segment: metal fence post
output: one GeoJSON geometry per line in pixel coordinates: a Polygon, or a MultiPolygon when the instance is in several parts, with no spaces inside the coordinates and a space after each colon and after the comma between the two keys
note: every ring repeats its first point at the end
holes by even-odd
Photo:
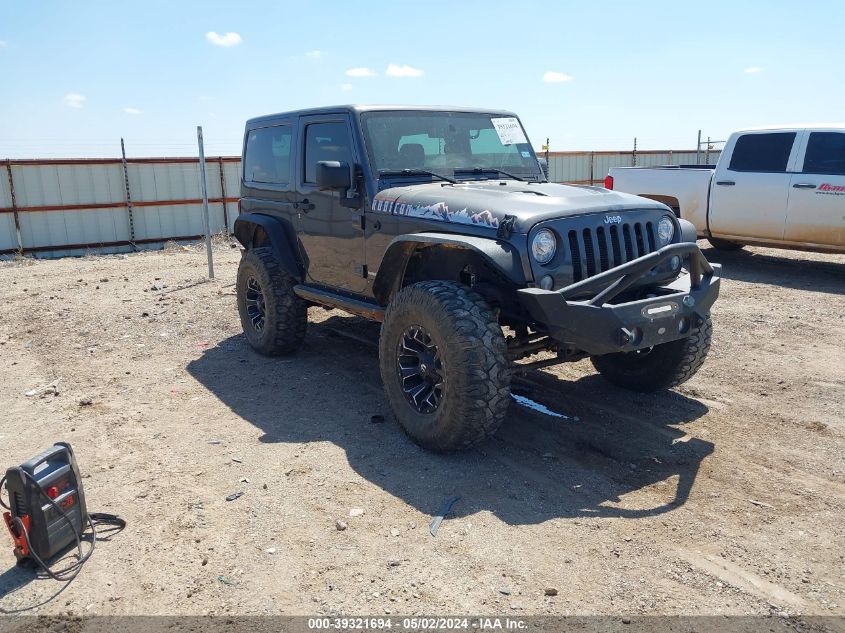
{"type": "Polygon", "coordinates": [[[202,127],[198,125],[197,130],[199,153],[199,160],[203,206],[203,221],[208,263],[208,274],[210,279],[214,279],[213,261],[211,240],[209,211],[207,187],[206,167],[204,151],[202,127]]]}
{"type": "Polygon", "coordinates": [[[226,236],[229,237],[228,216],[226,188],[225,183],[224,164],[223,157],[219,155],[218,160],[222,203],[223,207],[223,211],[224,231],[226,236]]]}
{"type": "Polygon", "coordinates": [[[698,136],[696,150],[696,165],[701,164],[700,161],[701,139],[701,131],[699,128],[698,132],[698,136]]]}
{"type": "Polygon", "coordinates": [[[11,160],[7,158],[6,161],[6,166],[10,191],[11,202],[13,213],[19,255],[23,256],[24,250],[21,232],[20,220],[17,205],[14,185],[11,164],[11,160]]]}
{"type": "Polygon", "coordinates": [[[632,166],[636,167],[637,161],[637,139],[635,136],[634,141],[632,156],[632,166]]]}
{"type": "Polygon", "coordinates": [[[135,237],[134,218],[129,179],[128,174],[128,167],[125,150],[124,139],[121,138],[122,165],[124,174],[125,185],[126,203],[128,212],[129,232],[130,233],[129,240],[135,250],[138,250],[134,243],[135,237]]]}

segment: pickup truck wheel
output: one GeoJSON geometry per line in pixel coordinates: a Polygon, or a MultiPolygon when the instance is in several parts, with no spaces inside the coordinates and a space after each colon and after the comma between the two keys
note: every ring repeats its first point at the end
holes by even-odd
{"type": "Polygon", "coordinates": [[[460,284],[449,281],[425,281],[403,288],[387,307],[379,341],[380,371],[388,401],[402,428],[418,444],[433,451],[449,451],[469,448],[493,434],[501,425],[510,402],[511,369],[502,331],[493,312],[481,296],[460,284]]]}
{"type": "Polygon", "coordinates": [[[307,324],[307,304],[293,292],[296,282],[284,269],[277,259],[271,247],[260,247],[245,252],[239,266],[236,285],[237,303],[243,331],[251,347],[261,354],[271,356],[294,352],[303,341],[307,324]]]}
{"type": "Polygon", "coordinates": [[[593,365],[605,379],[618,386],[641,392],[650,392],[675,387],[685,382],[694,375],[704,362],[711,346],[712,328],[711,316],[707,315],[702,325],[687,338],[655,346],[651,349],[634,352],[608,354],[591,358],[593,365]]]}
{"type": "Polygon", "coordinates": [[[717,250],[724,251],[735,251],[740,250],[745,246],[740,243],[722,239],[709,237],[707,239],[711,246],[717,250]]]}

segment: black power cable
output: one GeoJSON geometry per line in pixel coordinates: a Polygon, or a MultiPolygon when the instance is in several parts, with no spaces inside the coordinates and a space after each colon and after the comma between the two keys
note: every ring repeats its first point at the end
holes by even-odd
{"type": "MultiPolygon", "coordinates": [[[[87,552],[83,553],[82,542],[82,535],[65,511],[49,496],[41,485],[31,474],[22,470],[23,474],[35,485],[39,492],[53,507],[72,529],[75,537],[77,548],[77,561],[65,568],[56,572],[52,571],[42,559],[33,550],[28,533],[20,517],[14,517],[13,521],[24,536],[30,556],[34,559],[46,574],[55,580],[65,582],[69,582],[77,576],[85,563],[89,560],[94,551],[97,538],[96,525],[112,525],[118,532],[126,527],[126,521],[117,515],[102,513],[87,513],[87,523],[91,530],[91,540],[90,547],[87,552]]],[[[0,503],[6,510],[11,510],[10,506],[6,505],[0,495],[0,503]]],[[[0,481],[0,490],[1,492],[7,477],[3,477],[0,481]]],[[[84,525],[81,532],[85,531],[84,525]]]]}

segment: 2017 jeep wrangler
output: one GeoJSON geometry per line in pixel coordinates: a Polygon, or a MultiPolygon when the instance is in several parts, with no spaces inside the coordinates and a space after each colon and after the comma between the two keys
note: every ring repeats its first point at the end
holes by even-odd
{"type": "Polygon", "coordinates": [[[695,243],[695,229],[661,203],[596,187],[549,184],[515,113],[454,108],[345,106],[305,110],[255,118],[246,123],[240,207],[234,233],[245,249],[237,277],[237,304],[246,338],[256,351],[269,355],[292,353],[304,340],[309,305],[336,308],[382,322],[379,344],[380,371],[389,404],[402,427],[415,442],[434,451],[471,447],[498,429],[509,407],[513,363],[545,351],[545,358],[521,364],[533,367],[587,358],[612,383],[641,392],[669,388],[688,380],[704,362],[711,341],[710,309],[719,292],[719,266],[708,264],[695,243]]]}

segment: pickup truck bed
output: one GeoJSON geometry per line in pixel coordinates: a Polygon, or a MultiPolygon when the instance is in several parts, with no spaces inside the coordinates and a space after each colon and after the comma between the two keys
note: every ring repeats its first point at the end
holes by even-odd
{"type": "Polygon", "coordinates": [[[716,166],[688,166],[676,167],[633,167],[615,168],[611,170],[612,183],[605,182],[611,188],[662,202],[674,210],[675,214],[693,223],[700,237],[707,237],[707,194],[716,166]]]}
{"type": "Polygon", "coordinates": [[[605,187],[659,201],[672,208],[678,216],[691,222],[700,237],[706,237],[717,247],[738,248],[747,243],[805,250],[845,252],[845,125],[820,128],[778,128],[737,132],[731,135],[715,166],[611,168],[605,187]]]}

